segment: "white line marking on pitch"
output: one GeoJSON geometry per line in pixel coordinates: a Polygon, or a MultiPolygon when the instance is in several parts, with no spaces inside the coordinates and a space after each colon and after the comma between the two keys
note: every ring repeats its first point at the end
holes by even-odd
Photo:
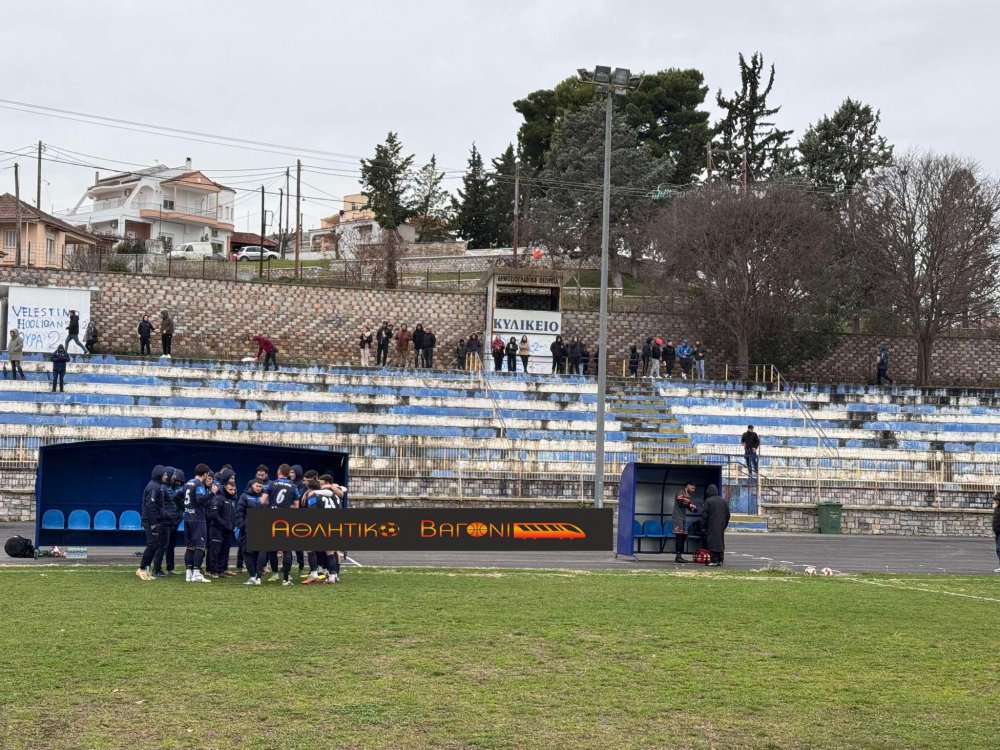
{"type": "Polygon", "coordinates": [[[855,582],[884,587],[916,591],[926,593],[931,593],[970,599],[1000,603],[1000,599],[994,598],[941,590],[924,588],[913,586],[900,585],[858,578],[853,576],[843,576],[844,580],[850,580],[855,582]]]}

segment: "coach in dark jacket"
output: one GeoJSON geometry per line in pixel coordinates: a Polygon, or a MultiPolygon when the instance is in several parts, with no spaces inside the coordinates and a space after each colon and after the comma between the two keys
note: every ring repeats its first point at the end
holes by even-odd
{"type": "Polygon", "coordinates": [[[141,580],[152,580],[149,569],[155,555],[160,546],[160,527],[163,511],[164,496],[163,487],[166,469],[161,465],[155,465],[152,471],[150,479],[143,491],[141,509],[141,521],[146,537],[146,545],[143,552],[139,569],[135,573],[141,580]]]}
{"type": "Polygon", "coordinates": [[[216,476],[216,481],[219,491],[209,502],[207,508],[207,518],[209,529],[209,553],[207,566],[209,574],[217,577],[223,575],[235,575],[227,571],[230,553],[236,525],[236,512],[237,492],[235,475],[230,469],[223,469],[216,476]]]}
{"type": "Polygon", "coordinates": [[[706,538],[706,546],[710,553],[710,566],[721,566],[724,561],[724,537],[731,515],[728,503],[719,493],[716,485],[712,484],[707,487],[708,498],[705,502],[704,517],[704,523],[706,538]]]}

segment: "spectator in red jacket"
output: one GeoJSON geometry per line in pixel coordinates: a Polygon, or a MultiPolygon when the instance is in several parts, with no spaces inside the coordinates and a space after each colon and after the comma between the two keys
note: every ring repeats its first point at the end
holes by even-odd
{"type": "Polygon", "coordinates": [[[262,353],[264,356],[264,370],[267,371],[272,364],[276,372],[279,369],[276,361],[277,347],[268,338],[262,335],[254,335],[251,340],[258,346],[256,359],[259,363],[262,353]]]}

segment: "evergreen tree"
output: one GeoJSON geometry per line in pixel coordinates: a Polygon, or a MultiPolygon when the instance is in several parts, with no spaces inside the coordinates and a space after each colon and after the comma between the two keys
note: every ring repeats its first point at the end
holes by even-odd
{"type": "Polygon", "coordinates": [[[714,163],[720,178],[739,183],[744,169],[743,160],[745,156],[747,183],[753,183],[786,173],[792,168],[791,151],[786,145],[792,130],[780,130],[767,119],[780,112],[780,107],[769,108],[766,100],[773,87],[775,71],[772,63],[766,84],[762,86],[763,56],[755,52],[748,65],[742,53],[739,56],[741,87],[731,98],[724,97],[720,88],[716,97],[717,105],[727,113],[717,127],[718,137],[715,146],[714,163]]]}
{"type": "Polygon", "coordinates": [[[825,116],[806,130],[798,146],[801,157],[801,171],[806,178],[816,186],[834,193],[849,193],[879,168],[889,165],[892,161],[892,146],[877,132],[881,114],[866,104],[847,98],[831,117],[825,116]]]}
{"type": "Polygon", "coordinates": [[[460,237],[468,242],[469,249],[489,248],[494,240],[490,210],[490,182],[481,155],[473,143],[468,161],[466,174],[463,178],[463,187],[458,192],[458,197],[452,201],[455,214],[454,226],[460,237]]]}
{"type": "Polygon", "coordinates": [[[382,231],[385,248],[384,257],[384,271],[385,283],[388,288],[396,288],[398,281],[398,245],[401,240],[398,228],[414,215],[411,185],[411,173],[413,154],[403,157],[401,144],[396,133],[389,132],[384,144],[377,145],[373,159],[361,159],[361,171],[362,193],[368,200],[368,205],[382,231]]]}
{"type": "Polygon", "coordinates": [[[448,230],[449,207],[448,193],[442,186],[444,174],[438,171],[435,154],[431,156],[431,161],[415,173],[413,179],[413,188],[415,207],[414,222],[417,228],[417,242],[433,242],[447,240],[449,236],[448,230]]]}
{"type": "Polygon", "coordinates": [[[492,159],[492,170],[490,174],[490,184],[488,188],[490,221],[493,244],[498,247],[511,247],[513,239],[514,204],[514,185],[517,166],[515,153],[512,145],[508,145],[507,149],[497,158],[492,159]]]}

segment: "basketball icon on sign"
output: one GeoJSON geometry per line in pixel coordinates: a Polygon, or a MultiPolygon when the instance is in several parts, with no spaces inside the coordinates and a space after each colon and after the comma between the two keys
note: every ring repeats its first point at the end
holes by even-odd
{"type": "Polygon", "coordinates": [[[487,532],[487,528],[486,525],[480,522],[473,522],[468,525],[466,530],[468,535],[476,538],[485,536],[487,532]]]}

